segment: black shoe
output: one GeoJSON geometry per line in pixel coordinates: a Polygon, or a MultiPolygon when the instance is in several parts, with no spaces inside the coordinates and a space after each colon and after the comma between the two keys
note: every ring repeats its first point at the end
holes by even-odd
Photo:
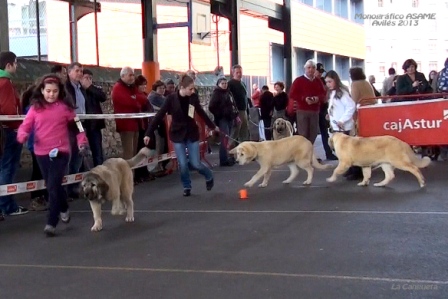
{"type": "Polygon", "coordinates": [[[234,165],[235,163],[234,161],[228,160],[228,161],[220,163],[220,167],[229,167],[234,165]]]}
{"type": "Polygon", "coordinates": [[[1,212],[0,215],[0,221],[6,220],[5,219],[5,218],[3,214],[1,212]]]}
{"type": "Polygon", "coordinates": [[[214,179],[210,179],[212,180],[206,181],[206,187],[207,191],[209,191],[213,188],[214,184],[214,179]]]}
{"type": "Polygon", "coordinates": [[[183,194],[183,196],[187,197],[191,195],[191,189],[184,189],[183,194]]]}
{"type": "Polygon", "coordinates": [[[331,160],[334,161],[339,159],[333,154],[329,154],[331,155],[327,155],[326,158],[327,160],[331,160]]]}

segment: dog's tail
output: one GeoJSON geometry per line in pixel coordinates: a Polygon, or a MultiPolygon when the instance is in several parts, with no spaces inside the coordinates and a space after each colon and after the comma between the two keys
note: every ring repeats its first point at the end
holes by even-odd
{"type": "Polygon", "coordinates": [[[413,158],[413,164],[419,168],[424,168],[428,166],[431,162],[431,160],[430,158],[426,156],[420,159],[414,153],[413,158]]]}
{"type": "Polygon", "coordinates": [[[333,165],[329,164],[321,164],[317,159],[315,154],[313,152],[312,159],[312,166],[320,170],[325,170],[333,168],[333,165]]]}
{"type": "Polygon", "coordinates": [[[152,154],[153,156],[152,150],[146,147],[143,147],[134,157],[126,161],[129,165],[132,168],[139,164],[142,160],[151,156],[152,154]]]}

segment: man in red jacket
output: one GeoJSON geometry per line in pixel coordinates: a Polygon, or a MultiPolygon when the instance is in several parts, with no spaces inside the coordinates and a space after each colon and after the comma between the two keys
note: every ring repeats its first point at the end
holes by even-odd
{"type": "Polygon", "coordinates": [[[288,115],[296,114],[297,120],[297,130],[298,134],[307,138],[313,145],[318,134],[319,126],[318,127],[320,105],[324,103],[326,93],[323,85],[320,79],[315,77],[316,63],[312,60],[308,60],[304,66],[305,70],[305,74],[295,79],[290,89],[289,100],[287,109],[288,115]]]}
{"type": "MultiPolygon", "coordinates": [[[[3,149],[0,159],[0,185],[11,184],[20,161],[22,149],[22,145],[17,142],[17,130],[22,121],[6,121],[1,123],[2,127],[3,136],[1,145],[3,149]]],[[[11,81],[12,74],[16,72],[17,66],[17,56],[12,52],[0,52],[0,115],[21,115],[20,99],[11,81]]],[[[3,214],[8,215],[20,215],[25,214],[29,211],[24,207],[18,206],[12,195],[7,196],[0,196],[0,218],[3,218],[3,214]]]]}
{"type": "MultiPolygon", "coordinates": [[[[145,105],[148,101],[144,94],[139,93],[137,88],[134,83],[135,81],[135,77],[134,70],[129,67],[124,67],[120,73],[120,78],[114,86],[111,95],[113,105],[115,113],[141,113],[141,107],[145,105]]],[[[139,130],[139,126],[142,119],[135,118],[133,119],[116,119],[116,131],[120,134],[123,150],[123,159],[131,159],[137,152],[139,130]]]]}

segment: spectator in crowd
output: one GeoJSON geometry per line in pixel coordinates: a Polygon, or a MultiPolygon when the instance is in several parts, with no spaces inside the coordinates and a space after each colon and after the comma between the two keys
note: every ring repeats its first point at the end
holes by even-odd
{"type": "Polygon", "coordinates": [[[444,66],[444,68],[439,72],[437,80],[436,79],[437,92],[441,92],[446,93],[448,92],[448,57],[445,61],[444,66]]]}
{"type": "MultiPolygon", "coordinates": [[[[164,95],[166,94],[166,85],[162,80],[158,80],[153,83],[151,92],[148,97],[148,99],[153,108],[156,112],[160,110],[164,103],[166,98],[164,95]]],[[[156,151],[159,156],[168,152],[168,144],[167,137],[166,124],[164,120],[158,127],[155,131],[155,137],[156,151]]],[[[170,162],[166,159],[165,161],[159,162],[157,167],[153,171],[157,177],[163,176],[166,174],[165,169],[166,165],[170,162]]]]}
{"type": "MultiPolygon", "coordinates": [[[[86,93],[86,100],[85,105],[87,114],[103,114],[100,102],[103,103],[107,100],[107,97],[100,86],[93,85],[93,73],[87,69],[83,69],[83,77],[80,82],[86,93]]],[[[103,161],[102,132],[100,131],[105,128],[105,123],[104,119],[100,119],[96,120],[85,120],[84,125],[92,154],[93,162],[94,166],[101,165],[103,161]]]]}
{"type": "MultiPolygon", "coordinates": [[[[1,145],[2,152],[0,158],[0,185],[10,184],[12,183],[19,164],[22,151],[22,145],[17,140],[17,129],[20,125],[21,121],[7,121],[1,123],[2,136],[1,145]]],[[[20,98],[11,81],[13,75],[17,69],[17,56],[12,52],[7,51],[0,53],[0,115],[20,115],[22,111],[20,104],[20,98]]],[[[0,196],[0,218],[3,219],[3,215],[9,215],[13,216],[26,214],[29,210],[17,204],[12,195],[0,196]]]]}
{"type": "Polygon", "coordinates": [[[239,111],[239,116],[240,122],[237,122],[232,130],[232,147],[235,147],[237,144],[233,141],[238,139],[238,142],[243,142],[249,140],[248,114],[248,107],[253,105],[248,98],[247,89],[245,84],[242,80],[243,72],[242,66],[238,65],[234,65],[232,68],[232,78],[228,82],[228,87],[234,98],[237,107],[239,111]]]}
{"type": "MultiPolygon", "coordinates": [[[[134,70],[129,67],[124,67],[120,72],[120,79],[115,84],[112,90],[111,96],[115,114],[116,113],[140,113],[142,109],[147,103],[147,98],[143,95],[138,93],[138,89],[135,85],[135,79],[134,70]]],[[[116,119],[116,131],[120,134],[123,150],[123,159],[130,159],[137,153],[138,141],[138,137],[141,120],[136,118],[134,119],[116,119]]]]}
{"type": "Polygon", "coordinates": [[[221,132],[220,137],[220,145],[219,154],[220,166],[233,166],[235,163],[234,159],[228,155],[229,138],[228,137],[231,133],[234,122],[238,116],[239,112],[232,95],[228,88],[228,80],[224,77],[220,77],[217,82],[217,86],[214,90],[209,105],[209,111],[213,114],[215,123],[219,128],[221,132]]]}
{"type": "MultiPolygon", "coordinates": [[[[321,106],[319,113],[319,129],[323,146],[325,151],[327,161],[328,160],[337,160],[337,157],[333,153],[328,143],[329,136],[328,132],[329,126],[329,122],[326,117],[328,112],[328,96],[324,101],[324,102],[321,106]]],[[[326,83],[323,74],[326,73],[322,63],[317,63],[316,71],[315,76],[321,80],[323,84],[325,89],[327,89],[326,83]]]]}
{"type": "Polygon", "coordinates": [[[437,81],[437,71],[433,70],[431,70],[428,77],[429,80],[428,81],[429,85],[432,87],[434,81],[437,81]]]}
{"type": "Polygon", "coordinates": [[[173,80],[171,79],[167,79],[165,83],[166,87],[164,95],[165,97],[169,95],[170,94],[175,92],[175,84],[173,80]]]}
{"type": "MultiPolygon", "coordinates": [[[[43,211],[47,210],[48,198],[48,193],[46,187],[45,189],[37,190],[30,192],[31,202],[29,208],[30,211],[43,211]]],[[[32,160],[32,172],[30,180],[33,181],[42,180],[43,178],[42,173],[38,164],[36,156],[34,150],[34,129],[30,134],[27,141],[27,147],[31,154],[32,160]]],[[[33,93],[35,89],[39,84],[41,79],[39,78],[36,83],[28,87],[26,91],[22,94],[21,105],[23,109],[23,114],[26,115],[32,106],[31,102],[33,93]]]]}
{"type": "Polygon", "coordinates": [[[65,66],[61,65],[57,64],[59,65],[54,65],[51,69],[51,73],[58,75],[58,76],[64,84],[67,80],[67,69],[65,66]]]}
{"type": "Polygon", "coordinates": [[[377,97],[381,96],[381,93],[375,88],[374,84],[376,83],[376,79],[375,76],[371,75],[369,77],[369,82],[371,85],[374,91],[375,97],[377,97]]]}
{"type": "Polygon", "coordinates": [[[298,134],[308,139],[313,145],[318,134],[319,115],[320,105],[324,103],[326,94],[324,87],[321,80],[315,76],[316,68],[316,64],[313,60],[309,60],[304,64],[305,74],[295,79],[291,87],[289,97],[289,101],[287,109],[289,115],[296,113],[298,134]]]}
{"type": "MultiPolygon", "coordinates": [[[[426,79],[424,74],[417,71],[417,63],[412,59],[407,59],[404,63],[402,67],[405,72],[405,74],[398,77],[396,87],[397,91],[397,95],[410,95],[430,93],[432,92],[432,88],[426,79]]],[[[411,101],[416,100],[419,98],[405,98],[401,101],[411,101]]]]}
{"type": "Polygon", "coordinates": [[[381,95],[385,96],[388,92],[393,86],[394,79],[396,76],[396,72],[395,68],[389,68],[388,72],[389,76],[384,79],[382,88],[381,95]]]}
{"type": "MultiPolygon", "coordinates": [[[[54,236],[56,232],[56,227],[60,218],[62,222],[67,223],[71,220],[67,200],[67,195],[62,185],[63,179],[67,172],[70,156],[71,147],[69,129],[69,123],[73,123],[76,115],[73,101],[68,97],[66,97],[64,85],[58,76],[52,74],[43,77],[41,82],[34,91],[32,98],[33,104],[18,130],[17,138],[18,142],[23,143],[28,139],[33,130],[35,139],[34,148],[37,160],[45,180],[49,196],[49,211],[46,225],[44,231],[47,236],[54,236]]],[[[80,150],[87,146],[87,139],[84,133],[77,132],[77,142],[80,150]]]]}
{"type": "Polygon", "coordinates": [[[144,139],[145,144],[148,145],[152,135],[167,113],[172,116],[172,122],[170,128],[170,138],[173,143],[180,170],[184,196],[190,196],[192,187],[190,177],[188,164],[199,171],[199,173],[205,177],[207,190],[211,190],[214,185],[213,172],[200,161],[199,144],[199,130],[194,117],[196,112],[206,122],[207,126],[218,131],[220,130],[209,118],[200,104],[198,96],[194,92],[195,88],[194,81],[189,75],[185,74],[180,77],[179,89],[176,93],[168,96],[165,103],[157,113],[153,121],[150,123],[144,139]],[[188,150],[188,160],[187,157],[186,150],[188,150]]]}
{"type": "Polygon", "coordinates": [[[260,89],[259,89],[257,84],[253,84],[252,89],[252,94],[251,98],[253,107],[259,107],[259,104],[261,93],[260,89]]]}
{"type": "MultiPolygon", "coordinates": [[[[87,96],[86,91],[82,85],[81,82],[83,78],[83,66],[78,62],[73,62],[67,67],[68,75],[67,79],[65,83],[65,88],[69,97],[70,97],[74,104],[76,114],[86,114],[86,100],[87,96]]],[[[71,153],[69,165],[69,174],[75,174],[80,172],[83,160],[78,148],[76,137],[78,131],[76,126],[72,123],[68,133],[70,133],[71,153]]],[[[67,186],[67,190],[69,198],[69,202],[79,197],[79,183],[76,184],[71,184],[67,186]]],[[[85,128],[85,120],[81,120],[81,122],[85,128]]]]}
{"type": "Polygon", "coordinates": [[[261,93],[259,101],[260,114],[260,118],[263,122],[264,126],[264,131],[266,140],[271,140],[272,138],[272,130],[271,126],[272,122],[272,118],[274,109],[274,96],[272,92],[270,91],[268,86],[264,85],[261,90],[261,93]]]}
{"type": "Polygon", "coordinates": [[[354,121],[353,116],[356,110],[356,104],[351,97],[348,89],[341,81],[339,75],[335,71],[331,70],[326,75],[325,79],[328,91],[327,95],[329,103],[328,114],[331,127],[333,132],[342,132],[348,136],[354,127],[354,121]]]}
{"type": "MultiPolygon", "coordinates": [[[[154,176],[149,173],[147,167],[141,167],[136,169],[135,168],[134,184],[138,184],[145,181],[154,180],[154,176]]],[[[148,118],[142,118],[139,124],[139,134],[137,148],[137,152],[145,146],[143,141],[149,122],[154,118],[152,117],[148,118]]],[[[144,96],[146,99],[148,96],[147,91],[147,79],[142,75],[138,75],[135,80],[135,85],[138,90],[138,96],[144,96]]],[[[141,112],[154,112],[152,105],[147,100],[146,103],[141,106],[141,112]]],[[[154,138],[148,146],[154,154],[156,145],[155,144],[156,140],[154,138]]]]}
{"type": "Polygon", "coordinates": [[[272,122],[275,122],[276,118],[281,118],[286,119],[286,109],[288,102],[288,96],[285,91],[284,92],[285,87],[283,82],[277,81],[279,82],[275,82],[274,87],[275,91],[274,100],[274,110],[272,122]]]}
{"type": "MultiPolygon", "coordinates": [[[[358,104],[362,106],[367,105],[377,104],[377,100],[375,98],[375,94],[372,86],[366,79],[365,73],[362,68],[358,67],[352,67],[349,71],[350,77],[352,81],[351,86],[351,95],[356,104],[358,104]]],[[[356,121],[356,115],[355,118],[356,121]]]]}

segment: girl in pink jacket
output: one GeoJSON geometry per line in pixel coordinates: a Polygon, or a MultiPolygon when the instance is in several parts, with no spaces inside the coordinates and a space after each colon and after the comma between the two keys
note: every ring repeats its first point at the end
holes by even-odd
{"type": "MultiPolygon", "coordinates": [[[[34,149],[37,161],[42,172],[45,181],[49,196],[49,210],[47,222],[44,231],[47,236],[54,236],[56,227],[60,217],[62,222],[67,223],[70,221],[70,217],[67,200],[67,195],[65,189],[62,185],[63,179],[67,172],[70,155],[69,126],[75,126],[75,108],[72,100],[66,95],[64,87],[61,81],[57,76],[52,74],[44,76],[33,92],[31,103],[32,105],[23,122],[20,126],[18,130],[17,140],[21,143],[25,142],[32,131],[34,131],[34,149]]],[[[77,139],[80,150],[84,150],[88,142],[81,126],[77,139]]]]}

